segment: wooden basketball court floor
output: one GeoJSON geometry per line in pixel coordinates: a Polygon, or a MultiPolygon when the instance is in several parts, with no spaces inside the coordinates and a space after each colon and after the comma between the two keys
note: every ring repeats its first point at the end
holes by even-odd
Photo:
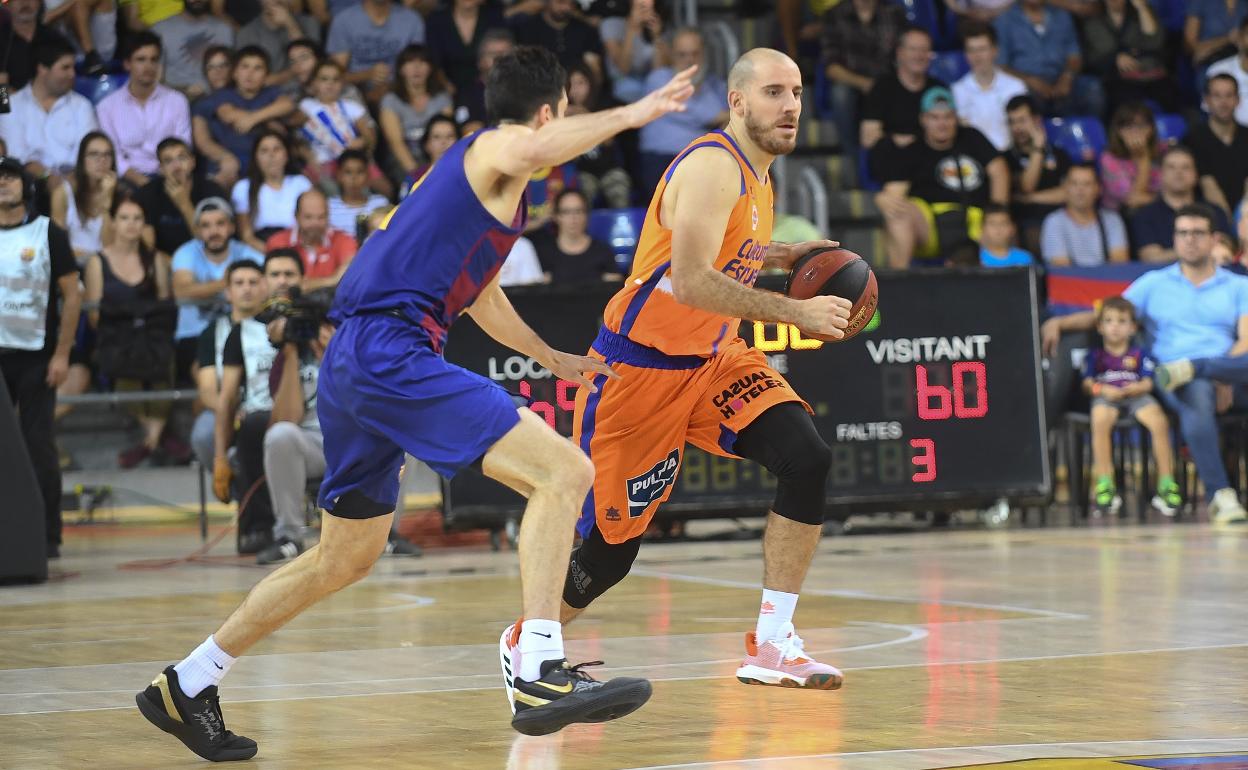
{"type": "MultiPolygon", "coordinates": [[[[1248,753],[1248,532],[1218,533],[1203,525],[961,532],[824,538],[797,610],[798,627],[810,652],[845,669],[846,686],[836,693],[741,686],[732,675],[756,611],[761,563],[759,541],[645,545],[634,574],[565,632],[571,659],[606,659],[602,674],[644,675],[654,680],[655,696],[645,708],[621,722],[570,728],[554,736],[527,739],[512,732],[497,665],[497,635],[516,614],[519,586],[514,555],[473,549],[435,552],[420,559],[382,561],[369,579],[309,611],[237,664],[222,687],[228,726],[260,742],[254,768],[401,768],[547,770],[690,768],[793,770],[811,768],[912,770],[1033,758],[1248,753]]],[[[159,669],[191,649],[235,606],[265,569],[231,559],[146,572],[117,568],[133,560],[187,553],[199,543],[191,531],[95,528],[73,533],[48,585],[0,588],[0,768],[189,768],[207,765],[139,717],[132,698],[159,669]]],[[[1102,767],[1102,760],[1084,759],[1060,767],[1102,767]]]]}

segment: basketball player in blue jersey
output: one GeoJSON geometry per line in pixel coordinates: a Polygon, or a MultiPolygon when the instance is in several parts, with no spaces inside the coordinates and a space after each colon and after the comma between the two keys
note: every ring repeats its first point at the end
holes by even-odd
{"type": "Polygon", "coordinates": [[[558,612],[577,514],[595,475],[593,467],[581,450],[487,379],[447,363],[440,353],[450,326],[463,311],[496,340],[532,358],[558,376],[595,390],[585,373],[613,376],[610,368],[593,359],[552,350],[518,316],[498,286],[497,273],[525,224],[524,190],[533,171],[569,161],[621,131],[639,127],[669,112],[681,111],[692,92],[693,67],[636,103],[603,112],[564,119],[566,74],[549,51],[523,47],[496,62],[487,80],[486,107],[500,126],[468,136],[452,147],[361,249],[339,285],[331,318],[338,328],[320,369],[317,408],[323,432],[327,469],[318,499],[324,514],[319,544],[261,581],[222,626],[181,662],[164,670],[136,699],[142,715],[200,756],[215,761],[249,759],[257,753],[256,742],[225,730],[216,687],[237,657],[317,601],[365,577],[384,548],[397,500],[405,450],[447,477],[471,465],[528,497],[519,544],[524,616],[521,669],[515,673],[514,697],[524,701],[511,723],[527,735],[554,732],[571,723],[609,721],[641,707],[652,693],[648,680],[619,678],[601,683],[565,661],[558,612]]]}

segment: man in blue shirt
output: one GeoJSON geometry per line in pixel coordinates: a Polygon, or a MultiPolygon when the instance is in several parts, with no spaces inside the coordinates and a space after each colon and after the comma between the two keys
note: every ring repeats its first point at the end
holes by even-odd
{"type": "MultiPolygon", "coordinates": [[[[1218,360],[1198,368],[1189,359],[1237,357],[1248,353],[1248,280],[1216,266],[1212,258],[1213,214],[1204,203],[1181,207],[1175,218],[1176,264],[1141,275],[1122,295],[1134,304],[1155,360],[1175,363],[1157,381],[1166,389],[1158,394],[1168,408],[1179,414],[1181,431],[1205,487],[1211,520],[1220,525],[1244,523],[1248,516],[1230,484],[1221,456],[1216,416],[1239,397],[1240,404],[1248,403],[1248,390],[1240,386],[1239,392],[1221,378],[1248,384],[1248,357],[1242,366],[1218,360]]],[[[1055,350],[1062,331],[1092,330],[1096,315],[1091,311],[1049,319],[1042,328],[1042,343],[1047,354],[1055,350]]]]}
{"type": "Polygon", "coordinates": [[[1101,116],[1104,109],[1104,92],[1097,78],[1078,74],[1082,71],[1082,56],[1076,29],[1070,14],[1064,10],[1050,6],[1046,0],[1021,0],[996,19],[995,27],[999,40],[998,64],[1008,73],[1021,79],[1040,104],[1045,115],[1065,114],[1101,116]]]}

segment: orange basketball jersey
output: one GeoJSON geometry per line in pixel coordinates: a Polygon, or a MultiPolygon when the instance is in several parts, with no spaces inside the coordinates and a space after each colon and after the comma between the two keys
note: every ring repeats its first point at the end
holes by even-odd
{"type": "MultiPolygon", "coordinates": [[[[689,153],[704,147],[712,147],[733,154],[741,171],[740,192],[714,263],[715,269],[746,286],[753,286],[762,266],[771,237],[773,222],[773,191],[769,180],[759,178],[734,140],[723,131],[715,131],[698,138],[677,155],[665,172],[655,191],[645,219],[631,273],[624,287],[610,301],[603,316],[606,327],[639,343],[671,355],[711,356],[736,336],[740,319],[720,315],[679,303],[674,297],[670,277],[672,232],[659,222],[663,195],[676,167],[689,153]]],[[[687,187],[685,194],[697,195],[697,186],[687,187]]]]}

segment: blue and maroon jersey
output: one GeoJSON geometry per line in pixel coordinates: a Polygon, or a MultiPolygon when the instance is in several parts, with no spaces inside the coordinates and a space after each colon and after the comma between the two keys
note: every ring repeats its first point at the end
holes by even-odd
{"type": "Polygon", "coordinates": [[[330,318],[337,325],[352,316],[385,312],[397,313],[425,331],[434,351],[441,351],[450,325],[478,296],[482,289],[495,277],[526,224],[526,201],[522,199],[511,224],[506,226],[487,211],[471,187],[465,173],[464,155],[482,131],[458,141],[416,184],[409,195],[386,218],[377,232],[367,239],[338,285],[330,318]]]}
{"type": "Polygon", "coordinates": [[[1138,347],[1129,347],[1122,355],[1116,356],[1101,348],[1089,349],[1084,368],[1084,376],[1107,386],[1121,387],[1154,377],[1155,361],[1138,347]]]}

